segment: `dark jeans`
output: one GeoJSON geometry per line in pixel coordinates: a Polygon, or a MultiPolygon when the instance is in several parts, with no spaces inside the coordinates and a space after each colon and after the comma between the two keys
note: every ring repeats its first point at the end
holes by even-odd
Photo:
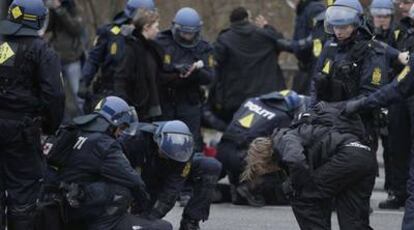
{"type": "Polygon", "coordinates": [[[39,125],[35,124],[31,119],[26,118],[21,121],[13,120],[0,119],[0,177],[1,183],[0,194],[7,192],[6,202],[7,206],[8,230],[21,229],[33,229],[33,222],[35,205],[40,191],[40,183],[43,173],[44,166],[41,155],[40,130],[39,125]]]}
{"type": "Polygon", "coordinates": [[[376,159],[372,154],[359,152],[353,153],[348,152],[335,154],[327,163],[315,170],[312,174],[313,183],[310,183],[300,190],[291,203],[296,218],[299,225],[302,230],[331,230],[331,202],[335,198],[339,224],[341,230],[359,230],[372,229],[369,225],[369,213],[370,197],[375,183],[375,179],[377,168],[376,159]]]}

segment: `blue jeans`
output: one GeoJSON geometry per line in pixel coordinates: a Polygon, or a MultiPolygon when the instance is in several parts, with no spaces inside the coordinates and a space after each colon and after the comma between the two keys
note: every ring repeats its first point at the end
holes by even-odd
{"type": "Polygon", "coordinates": [[[67,94],[67,100],[65,116],[69,113],[75,115],[73,116],[81,115],[83,110],[83,105],[84,101],[78,97],[79,85],[80,80],[82,76],[81,65],[80,61],[74,61],[76,62],[69,63],[62,66],[62,73],[65,84],[65,90],[67,94]]]}

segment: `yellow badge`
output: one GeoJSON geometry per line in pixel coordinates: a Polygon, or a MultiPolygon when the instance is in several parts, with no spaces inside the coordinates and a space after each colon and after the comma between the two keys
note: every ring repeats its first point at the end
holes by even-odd
{"type": "Polygon", "coordinates": [[[182,173],[181,174],[182,177],[187,177],[189,174],[191,170],[191,163],[189,162],[188,161],[183,169],[182,173]]]}
{"type": "Polygon", "coordinates": [[[283,90],[279,92],[281,95],[285,97],[286,96],[289,94],[290,90],[286,89],[287,90],[283,90]]]}
{"type": "Polygon", "coordinates": [[[214,56],[213,55],[209,55],[208,60],[208,64],[210,68],[213,68],[215,64],[214,56]]]}
{"type": "Polygon", "coordinates": [[[3,64],[8,60],[15,55],[15,53],[7,42],[0,45],[0,64],[3,64]]]}
{"type": "Polygon", "coordinates": [[[246,128],[250,128],[252,125],[254,118],[254,114],[252,113],[244,117],[239,120],[238,121],[242,127],[246,128]]]}
{"type": "Polygon", "coordinates": [[[330,72],[331,65],[331,61],[329,60],[327,60],[324,67],[323,68],[322,72],[326,74],[329,74],[330,72]]]}
{"type": "Polygon", "coordinates": [[[112,43],[110,51],[111,56],[112,55],[116,55],[117,53],[118,47],[117,43],[113,42],[115,43],[112,43]]]}
{"type": "Polygon", "coordinates": [[[19,6],[14,7],[11,11],[11,15],[12,15],[14,19],[17,19],[23,15],[23,14],[19,6]]]}
{"type": "Polygon", "coordinates": [[[400,30],[395,30],[394,32],[394,36],[395,40],[398,40],[400,32],[400,30]]]}
{"type": "Polygon", "coordinates": [[[408,66],[406,66],[398,76],[397,79],[398,83],[399,82],[404,79],[405,79],[405,78],[408,74],[410,71],[410,67],[408,66]]]}
{"type": "Polygon", "coordinates": [[[382,77],[381,70],[378,66],[377,68],[375,68],[372,75],[372,79],[371,84],[376,85],[377,85],[377,86],[381,84],[381,79],[382,77]]]}
{"type": "Polygon", "coordinates": [[[121,28],[117,26],[114,26],[111,30],[111,31],[114,35],[118,35],[121,31],[121,28]]]}
{"type": "Polygon", "coordinates": [[[319,39],[314,39],[313,42],[313,53],[315,57],[319,57],[321,53],[323,48],[322,41],[319,39]]]}
{"type": "Polygon", "coordinates": [[[167,54],[165,54],[164,57],[164,64],[171,64],[171,55],[167,54]]]}
{"type": "Polygon", "coordinates": [[[329,6],[333,4],[334,2],[334,0],[326,0],[326,5],[329,6]]]}

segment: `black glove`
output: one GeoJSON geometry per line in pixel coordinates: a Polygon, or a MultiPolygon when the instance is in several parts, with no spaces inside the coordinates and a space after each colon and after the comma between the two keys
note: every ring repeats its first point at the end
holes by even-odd
{"type": "Polygon", "coordinates": [[[344,114],[349,115],[353,114],[360,111],[363,107],[365,103],[366,99],[364,96],[363,98],[362,98],[355,100],[348,101],[345,106],[344,114]]]}

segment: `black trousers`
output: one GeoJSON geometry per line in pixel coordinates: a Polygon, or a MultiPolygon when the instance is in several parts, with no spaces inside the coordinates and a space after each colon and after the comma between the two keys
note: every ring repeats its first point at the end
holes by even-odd
{"type": "Polygon", "coordinates": [[[339,153],[335,155],[325,164],[314,171],[311,176],[313,183],[308,184],[300,190],[291,203],[296,218],[301,230],[331,230],[331,203],[335,198],[340,230],[361,230],[372,229],[369,225],[369,218],[370,198],[375,182],[377,167],[375,156],[369,153],[353,152],[339,153]]]}
{"type": "MultiPolygon", "coordinates": [[[[7,205],[8,230],[33,229],[33,222],[36,200],[39,194],[44,167],[41,154],[40,131],[40,127],[29,118],[24,118],[21,120],[16,120],[0,119],[0,194],[4,195],[6,191],[8,196],[4,197],[7,205]]],[[[0,216],[5,211],[1,210],[0,216]]]]}
{"type": "Polygon", "coordinates": [[[237,144],[230,140],[224,139],[222,139],[218,145],[217,150],[217,157],[216,155],[217,160],[221,162],[223,166],[222,170],[221,177],[223,177],[227,174],[229,178],[229,182],[235,186],[239,185],[240,177],[244,170],[246,165],[245,160],[244,160],[247,154],[247,149],[243,149],[239,148],[237,144]]]}
{"type": "Polygon", "coordinates": [[[407,188],[406,184],[408,179],[409,172],[410,152],[410,145],[411,141],[410,130],[410,121],[409,110],[405,102],[403,102],[390,106],[389,111],[389,138],[388,138],[390,155],[389,160],[390,175],[389,186],[389,190],[393,192],[397,197],[404,200],[407,196],[407,188]]]}

